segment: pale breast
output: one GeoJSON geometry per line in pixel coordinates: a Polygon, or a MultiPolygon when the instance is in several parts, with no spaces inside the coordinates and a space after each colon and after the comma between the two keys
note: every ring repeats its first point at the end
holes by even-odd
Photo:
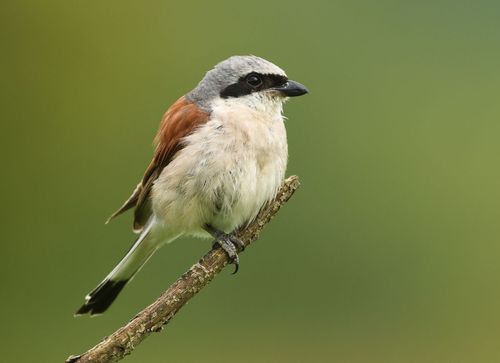
{"type": "Polygon", "coordinates": [[[204,224],[210,224],[219,229],[229,232],[238,226],[254,218],[262,206],[274,197],[283,179],[287,161],[287,149],[286,134],[280,111],[269,118],[269,114],[251,110],[244,106],[230,105],[214,110],[211,120],[185,139],[185,146],[164,170],[153,187],[153,209],[158,218],[171,226],[177,226],[185,233],[198,234],[204,224]]]}

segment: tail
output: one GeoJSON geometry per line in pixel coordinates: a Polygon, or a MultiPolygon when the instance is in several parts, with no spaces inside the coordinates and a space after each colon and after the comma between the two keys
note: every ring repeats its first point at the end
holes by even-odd
{"type": "Polygon", "coordinates": [[[88,313],[91,315],[103,313],[113,302],[124,287],[134,276],[155,252],[158,246],[157,241],[149,234],[154,221],[150,221],[144,229],[140,236],[125,256],[100,284],[85,297],[85,302],[74,315],[82,315],[88,313]]]}

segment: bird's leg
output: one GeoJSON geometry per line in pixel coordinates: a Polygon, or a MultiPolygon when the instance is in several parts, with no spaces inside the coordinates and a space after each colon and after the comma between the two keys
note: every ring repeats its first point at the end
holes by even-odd
{"type": "Polygon", "coordinates": [[[231,263],[235,265],[235,271],[232,273],[234,274],[238,271],[239,267],[239,261],[238,250],[244,251],[245,247],[244,243],[240,240],[232,235],[219,230],[210,225],[206,225],[204,228],[215,240],[214,244],[214,248],[219,246],[227,253],[231,263]]]}

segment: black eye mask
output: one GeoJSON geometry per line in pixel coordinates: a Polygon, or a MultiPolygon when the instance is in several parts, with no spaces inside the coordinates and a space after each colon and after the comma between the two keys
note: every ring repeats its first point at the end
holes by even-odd
{"type": "Polygon", "coordinates": [[[279,87],[283,85],[288,81],[287,77],[281,75],[271,74],[261,74],[253,72],[240,78],[237,83],[232,84],[226,87],[220,94],[221,98],[238,97],[250,94],[256,92],[272,88],[279,87]]]}

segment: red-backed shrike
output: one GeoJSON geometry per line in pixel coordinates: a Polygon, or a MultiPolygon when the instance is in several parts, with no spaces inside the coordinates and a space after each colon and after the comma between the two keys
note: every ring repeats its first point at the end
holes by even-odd
{"type": "Polygon", "coordinates": [[[134,207],[134,232],[141,234],[126,255],[99,285],[86,296],[85,302],[76,314],[100,314],[108,308],[128,281],[136,274],[157,249],[182,235],[213,237],[228,254],[233,263],[238,264],[237,246],[242,243],[230,234],[236,228],[253,220],[263,205],[274,198],[283,180],[287,162],[287,142],[282,111],[283,103],[289,97],[299,96],[308,92],[304,86],[288,79],[284,71],[270,62],[255,56],[234,56],[214,66],[192,91],[179,99],[168,109],[163,118],[156,137],[156,150],[143,178],[127,201],[112,215],[110,219],[134,207]]]}

